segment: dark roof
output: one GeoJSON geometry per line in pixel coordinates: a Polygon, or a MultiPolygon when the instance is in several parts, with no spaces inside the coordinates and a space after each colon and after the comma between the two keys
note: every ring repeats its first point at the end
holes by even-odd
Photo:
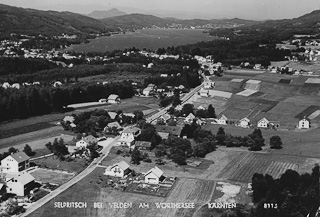
{"type": "Polygon", "coordinates": [[[11,155],[12,159],[13,158],[19,163],[23,162],[30,159],[30,157],[23,152],[18,152],[16,153],[11,155]]]}
{"type": "Polygon", "coordinates": [[[173,126],[159,125],[155,125],[157,133],[158,132],[162,132],[169,133],[171,135],[180,136],[182,128],[178,126],[173,126]]]}
{"type": "Polygon", "coordinates": [[[135,145],[137,147],[145,147],[150,148],[151,146],[151,142],[143,141],[137,141],[135,145]]]}

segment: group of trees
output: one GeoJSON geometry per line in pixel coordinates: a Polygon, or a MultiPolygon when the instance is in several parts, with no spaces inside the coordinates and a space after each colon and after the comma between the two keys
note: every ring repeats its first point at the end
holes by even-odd
{"type": "Polygon", "coordinates": [[[49,142],[45,145],[51,152],[52,153],[57,156],[60,160],[64,160],[64,156],[68,154],[69,154],[67,146],[66,146],[64,141],[63,138],[60,138],[59,141],[56,137],[53,142],[54,143],[49,142]]]}
{"type": "Polygon", "coordinates": [[[96,101],[102,98],[106,98],[111,94],[118,94],[120,98],[128,98],[133,96],[134,92],[131,83],[125,81],[120,83],[110,83],[105,85],[80,83],[57,88],[50,86],[41,87],[36,86],[18,89],[12,88],[4,89],[0,87],[0,121],[4,121],[19,118],[26,118],[32,116],[47,114],[56,111],[62,111],[68,104],[96,101]]]}

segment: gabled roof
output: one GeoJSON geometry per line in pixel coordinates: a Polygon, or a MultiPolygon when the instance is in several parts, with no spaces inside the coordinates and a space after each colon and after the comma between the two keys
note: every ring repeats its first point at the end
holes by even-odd
{"type": "Polygon", "coordinates": [[[108,98],[108,100],[117,100],[115,99],[119,98],[119,96],[115,94],[110,94],[108,98]]]}
{"type": "Polygon", "coordinates": [[[125,170],[129,168],[130,167],[125,161],[121,161],[121,162],[114,164],[111,168],[115,167],[116,166],[120,167],[122,170],[125,170]]]}
{"type": "Polygon", "coordinates": [[[114,121],[116,122],[112,122],[107,125],[107,127],[111,128],[116,127],[117,128],[121,128],[121,126],[118,122],[114,121]]]}
{"type": "Polygon", "coordinates": [[[219,119],[225,120],[229,120],[228,119],[223,113],[219,119]]]}
{"type": "Polygon", "coordinates": [[[250,122],[250,121],[246,116],[244,119],[243,117],[240,121],[240,122],[243,121],[250,122]]]}
{"type": "Polygon", "coordinates": [[[91,135],[88,136],[82,139],[87,143],[97,143],[98,142],[97,138],[96,138],[91,135]]]}
{"type": "Polygon", "coordinates": [[[162,176],[164,172],[160,169],[157,167],[155,167],[151,169],[145,174],[145,176],[151,173],[155,174],[156,176],[160,178],[162,176]]]}
{"type": "Polygon", "coordinates": [[[17,174],[6,174],[6,182],[10,182],[13,179],[18,180],[16,181],[20,183],[20,184],[25,185],[35,180],[35,178],[33,176],[26,172],[21,172],[17,174]]]}
{"type": "Polygon", "coordinates": [[[132,128],[128,128],[123,131],[123,133],[134,133],[141,130],[140,128],[134,127],[130,127],[132,128]]]}
{"type": "Polygon", "coordinates": [[[9,156],[13,157],[11,158],[13,158],[19,163],[23,162],[30,159],[30,157],[23,152],[18,152],[9,156]]]}
{"type": "Polygon", "coordinates": [[[151,148],[151,142],[145,141],[137,141],[135,144],[136,147],[144,147],[151,148]]]}
{"type": "Polygon", "coordinates": [[[111,119],[115,119],[117,115],[117,113],[115,112],[108,112],[109,115],[111,119]]]}
{"type": "Polygon", "coordinates": [[[189,113],[189,115],[185,118],[188,119],[186,118],[194,119],[195,117],[195,115],[191,113],[189,113]]]}
{"type": "Polygon", "coordinates": [[[161,116],[160,115],[159,120],[161,118],[165,120],[166,121],[170,119],[172,117],[168,114],[165,114],[161,116]]]}
{"type": "Polygon", "coordinates": [[[265,118],[263,118],[259,120],[258,123],[262,122],[263,121],[267,123],[269,123],[269,121],[265,118]]]}
{"type": "Polygon", "coordinates": [[[306,117],[303,118],[298,121],[300,122],[301,121],[308,120],[306,121],[310,122],[310,119],[306,117]]]}

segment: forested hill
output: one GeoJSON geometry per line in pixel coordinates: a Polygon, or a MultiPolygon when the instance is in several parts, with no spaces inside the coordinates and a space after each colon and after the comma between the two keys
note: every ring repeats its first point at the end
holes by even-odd
{"type": "Polygon", "coordinates": [[[11,33],[15,33],[33,35],[37,34],[56,35],[60,35],[63,33],[68,34],[87,35],[91,33],[98,33],[105,32],[108,30],[105,24],[99,20],[94,19],[89,17],[74,13],[68,12],[44,11],[31,9],[27,9],[0,4],[0,35],[6,35],[11,33]]]}

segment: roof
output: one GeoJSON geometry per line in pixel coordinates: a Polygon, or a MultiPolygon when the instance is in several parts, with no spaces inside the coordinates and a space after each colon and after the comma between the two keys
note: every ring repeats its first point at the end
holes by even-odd
{"type": "Polygon", "coordinates": [[[94,143],[98,142],[97,138],[96,138],[91,135],[88,136],[82,139],[86,142],[89,143],[94,143]]]}
{"type": "Polygon", "coordinates": [[[151,173],[153,173],[158,177],[160,178],[163,174],[163,171],[157,167],[155,167],[151,169],[144,175],[147,175],[151,173]]]}
{"type": "Polygon", "coordinates": [[[128,128],[123,131],[123,133],[134,133],[141,130],[142,129],[135,127],[131,127],[133,128],[128,128]]]}
{"type": "Polygon", "coordinates": [[[309,121],[310,123],[310,119],[305,117],[301,119],[300,118],[299,122],[305,120],[309,121]]]}
{"type": "Polygon", "coordinates": [[[115,112],[108,112],[109,115],[111,119],[115,119],[117,115],[117,113],[115,112]]]}
{"type": "Polygon", "coordinates": [[[195,117],[195,115],[191,113],[189,113],[189,115],[185,118],[189,118],[194,119],[195,117]]]}
{"type": "Polygon", "coordinates": [[[159,125],[155,125],[156,130],[160,136],[160,133],[169,133],[171,135],[180,136],[182,128],[178,126],[173,126],[159,125]]]}
{"type": "Polygon", "coordinates": [[[121,128],[121,126],[118,122],[114,121],[116,122],[112,122],[107,125],[107,127],[112,128],[112,127],[121,128]]]}
{"type": "Polygon", "coordinates": [[[270,122],[264,117],[265,118],[260,119],[258,122],[258,123],[264,121],[268,123],[270,122]]]}
{"type": "Polygon", "coordinates": [[[249,119],[245,117],[246,118],[242,118],[240,121],[240,122],[243,121],[250,122],[250,120],[249,119]]]}
{"type": "Polygon", "coordinates": [[[162,132],[158,132],[159,136],[163,139],[168,139],[169,135],[169,133],[162,132]]]}
{"type": "Polygon", "coordinates": [[[125,161],[121,161],[121,162],[115,164],[111,167],[117,166],[124,170],[128,169],[130,167],[125,161]]]}
{"type": "Polygon", "coordinates": [[[9,156],[13,157],[11,158],[13,158],[19,163],[23,162],[30,159],[30,157],[23,152],[18,152],[9,156]]]}
{"type": "Polygon", "coordinates": [[[159,120],[160,118],[165,120],[166,121],[170,119],[172,117],[168,114],[165,114],[161,116],[160,115],[159,120]]]}
{"type": "Polygon", "coordinates": [[[228,120],[228,119],[223,113],[220,118],[220,119],[224,120],[228,120]]]}
{"type": "Polygon", "coordinates": [[[26,172],[21,172],[17,174],[6,174],[6,179],[8,183],[11,179],[16,179],[17,181],[18,182],[22,184],[23,185],[25,185],[35,180],[35,178],[30,174],[26,172]]]}
{"type": "Polygon", "coordinates": [[[108,98],[108,100],[117,100],[115,99],[119,98],[119,96],[115,94],[110,94],[108,98]]]}
{"type": "Polygon", "coordinates": [[[73,123],[75,119],[73,116],[65,116],[63,120],[65,122],[70,121],[68,122],[73,123]]]}
{"type": "Polygon", "coordinates": [[[150,148],[151,146],[151,142],[145,141],[137,141],[135,144],[136,147],[146,147],[150,148]]]}
{"type": "Polygon", "coordinates": [[[67,146],[68,150],[69,153],[73,153],[76,152],[79,148],[80,147],[74,146],[67,146]]]}

